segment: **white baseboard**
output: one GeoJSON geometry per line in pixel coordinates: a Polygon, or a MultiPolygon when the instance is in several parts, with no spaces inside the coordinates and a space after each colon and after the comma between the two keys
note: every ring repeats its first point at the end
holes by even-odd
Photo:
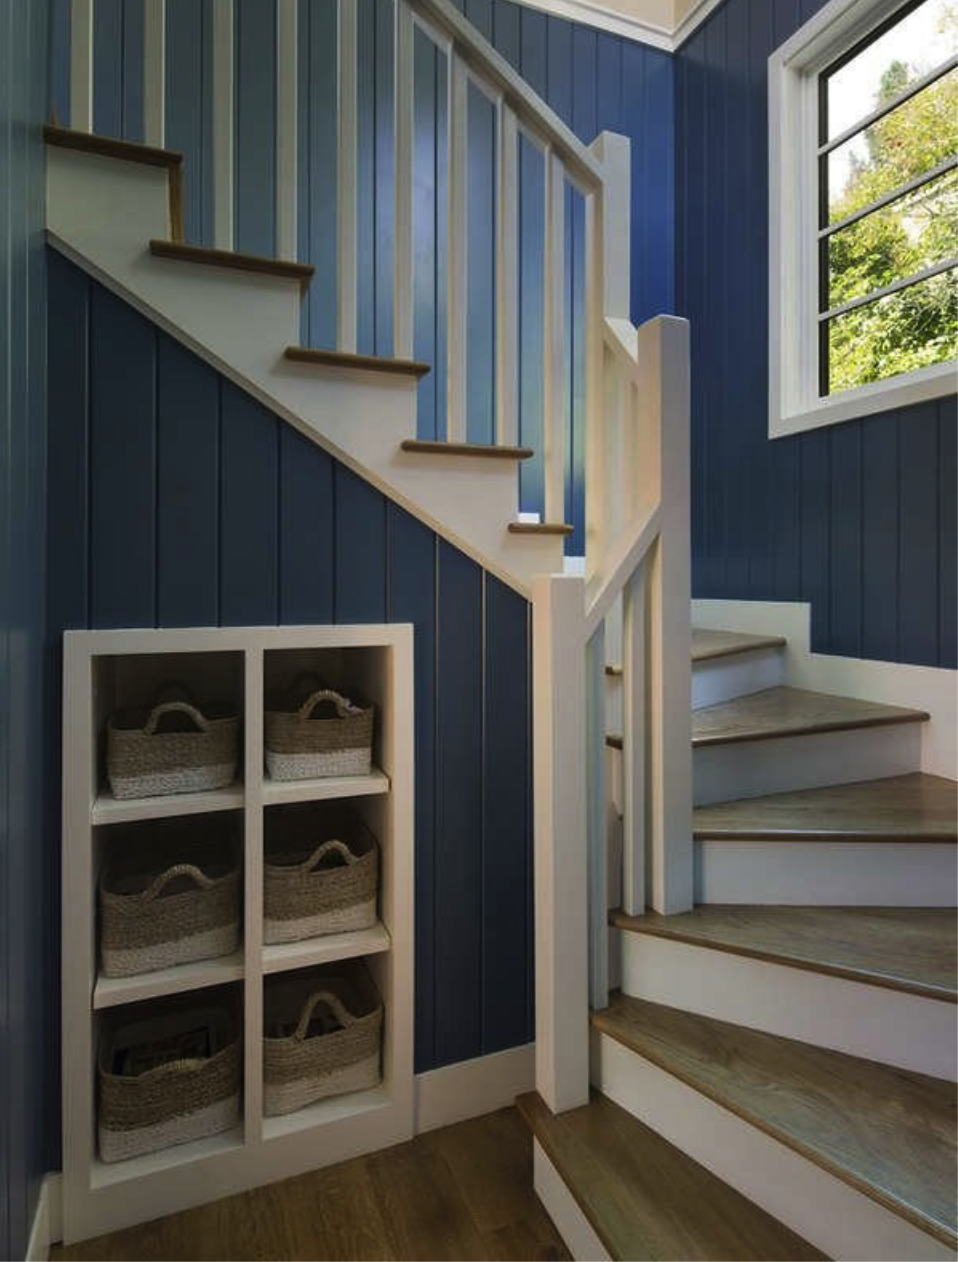
{"type": "Polygon", "coordinates": [[[24,1262],[47,1262],[51,1244],[62,1240],[62,1176],[58,1173],[50,1173],[42,1180],[24,1262]]]}
{"type": "Polygon", "coordinates": [[[512,1104],[517,1095],[535,1089],[535,1043],[528,1044],[416,1075],[415,1086],[415,1131],[420,1133],[485,1114],[512,1104]]]}
{"type": "Polygon", "coordinates": [[[785,681],[790,686],[925,710],[933,716],[931,722],[922,724],[921,771],[954,779],[958,776],[958,683],[955,671],[943,669],[814,653],[810,651],[810,606],[803,602],[783,602],[692,600],[692,625],[760,634],[782,634],[788,639],[784,651],[785,681]]]}
{"type": "Polygon", "coordinates": [[[586,1262],[607,1262],[610,1256],[563,1180],[542,1148],[538,1140],[534,1140],[533,1157],[534,1189],[573,1258],[586,1262]]]}

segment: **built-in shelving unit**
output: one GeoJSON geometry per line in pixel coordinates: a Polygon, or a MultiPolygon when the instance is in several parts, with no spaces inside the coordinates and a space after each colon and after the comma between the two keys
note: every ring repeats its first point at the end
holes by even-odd
{"type": "Polygon", "coordinates": [[[413,1131],[412,988],[413,898],[413,761],[412,628],[406,625],[69,632],[64,636],[63,839],[63,1145],[65,1242],[82,1239],[400,1141],[413,1131]],[[241,1004],[243,1047],[242,1123],[235,1130],[118,1163],[103,1163],[97,1154],[96,1067],[100,1023],[123,1008],[214,987],[231,989],[241,1004]],[[97,949],[97,883],[104,856],[129,830],[155,821],[226,812],[242,852],[242,946],[231,955],[123,978],[100,976],[97,949]],[[375,1089],[323,1100],[282,1118],[263,1116],[263,986],[271,975],[362,958],[384,1002],[383,1080],[375,1089]],[[378,921],[368,929],[270,946],[263,942],[263,850],[265,818],[290,803],[345,801],[380,841],[381,871],[378,921]],[[244,732],[237,781],[225,789],[124,801],[113,798],[105,777],[105,735],[108,716],[120,707],[145,701],[162,681],[181,680],[200,698],[229,700],[241,710],[244,732]],[[376,704],[373,769],[366,775],[273,783],[264,770],[263,741],[265,700],[279,685],[306,669],[376,704]]]}

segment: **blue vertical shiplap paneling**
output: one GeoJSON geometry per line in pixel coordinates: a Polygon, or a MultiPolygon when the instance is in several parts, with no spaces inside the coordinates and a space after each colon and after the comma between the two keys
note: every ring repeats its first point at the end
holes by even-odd
{"type": "Polygon", "coordinates": [[[284,624],[328,623],[333,621],[334,537],[334,463],[330,456],[290,427],[280,426],[279,621],[284,624]]]}
{"type": "Polygon", "coordinates": [[[336,346],[338,269],[336,180],[337,158],[338,42],[337,6],[318,0],[299,0],[299,48],[298,79],[299,102],[298,153],[299,172],[298,211],[299,258],[316,266],[315,279],[308,289],[303,304],[303,340],[306,345],[332,348],[336,346]]]}
{"type": "Polygon", "coordinates": [[[898,463],[899,417],[895,411],[875,419],[863,428],[861,485],[862,489],[862,656],[892,661],[898,658],[898,623],[896,603],[888,599],[888,589],[897,591],[899,586],[898,525],[898,463]]]}
{"type": "Polygon", "coordinates": [[[472,443],[495,443],[495,396],[496,362],[495,277],[497,189],[496,172],[496,110],[492,102],[470,81],[467,93],[467,124],[468,146],[467,196],[468,212],[466,342],[468,349],[466,439],[472,443]]]}
{"type": "Polygon", "coordinates": [[[938,460],[939,482],[938,498],[939,510],[939,568],[938,581],[939,603],[939,640],[938,661],[955,664],[958,659],[958,602],[954,597],[955,576],[958,571],[958,499],[955,492],[955,478],[958,467],[958,418],[955,399],[945,399],[938,402],[939,424],[939,445],[938,460]]]}
{"type": "Polygon", "coordinates": [[[235,249],[268,257],[275,253],[276,203],[275,140],[276,136],[276,0],[234,0],[234,166],[235,176],[234,225],[235,249]]]}
{"type": "Polygon", "coordinates": [[[216,373],[169,337],[160,336],[157,346],[156,622],[163,626],[215,625],[218,620],[219,498],[213,491],[219,483],[219,381],[216,373]]]}
{"type": "Polygon", "coordinates": [[[224,625],[269,625],[277,622],[278,604],[278,421],[260,404],[228,382],[221,379],[219,490],[220,510],[219,621],[224,625]]]}
{"type": "Polygon", "coordinates": [[[165,143],[169,148],[184,153],[184,224],[186,240],[196,244],[213,245],[212,147],[212,0],[166,0],[166,80],[165,84],[166,122],[165,143]]]}
{"type": "Polygon", "coordinates": [[[434,1033],[436,1062],[451,1063],[476,1054],[481,1041],[482,881],[482,783],[469,770],[481,763],[483,722],[482,570],[465,556],[443,541],[439,542],[438,585],[436,822],[437,828],[435,852],[434,1033]]]}
{"type": "Polygon", "coordinates": [[[901,509],[899,520],[899,648],[904,660],[926,665],[938,665],[938,552],[939,530],[938,494],[938,404],[929,402],[910,410],[899,444],[899,490],[901,509]]]}
{"type": "Polygon", "coordinates": [[[94,130],[104,135],[119,136],[135,141],[143,140],[143,62],[144,0],[98,0],[94,8],[94,130]]]}
{"type": "Polygon", "coordinates": [[[810,627],[812,644],[827,642],[829,636],[831,592],[829,577],[831,534],[830,522],[832,507],[831,484],[831,436],[827,429],[820,429],[804,436],[801,448],[800,484],[801,492],[800,544],[801,550],[801,598],[811,603],[810,627]]]}
{"type": "Polygon", "coordinates": [[[862,548],[862,427],[860,421],[838,426],[831,432],[831,499],[829,520],[831,543],[828,580],[831,594],[829,638],[833,652],[850,657],[861,656],[862,548]]]}
{"type": "Polygon", "coordinates": [[[153,564],[156,543],[155,498],[156,462],[155,404],[156,340],[152,326],[106,290],[99,287],[93,291],[90,343],[90,454],[92,483],[104,491],[91,499],[91,616],[98,627],[153,626],[155,614],[155,580],[153,564]]]}
{"type": "Polygon", "coordinates": [[[376,489],[340,464],[335,473],[334,569],[335,579],[335,621],[339,623],[381,622],[385,620],[386,598],[386,500],[376,489]]]}

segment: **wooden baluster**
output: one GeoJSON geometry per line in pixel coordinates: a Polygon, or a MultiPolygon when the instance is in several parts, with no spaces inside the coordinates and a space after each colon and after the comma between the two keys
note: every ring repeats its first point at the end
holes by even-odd
{"type": "Polygon", "coordinates": [[[143,73],[144,95],[144,140],[146,144],[162,148],[165,144],[165,43],[166,11],[165,0],[145,0],[144,17],[143,73]]]}
{"type": "Polygon", "coordinates": [[[601,1010],[608,1005],[608,848],[606,767],[605,646],[605,628],[603,622],[590,639],[586,648],[586,712],[587,816],[589,909],[589,1003],[594,1010],[601,1010]]]}
{"type": "Polygon", "coordinates": [[[213,191],[214,245],[219,249],[232,250],[234,238],[234,17],[233,0],[213,0],[212,78],[213,82],[213,191]]]}
{"type": "Polygon", "coordinates": [[[566,334],[565,285],[565,206],[566,188],[564,167],[552,148],[546,158],[544,281],[544,361],[543,445],[545,489],[544,500],[546,521],[562,523],[565,519],[566,431],[566,411],[568,384],[568,351],[566,334]]]}
{"type": "Polygon", "coordinates": [[[358,11],[357,0],[339,0],[338,49],[338,86],[337,205],[338,277],[337,341],[338,350],[354,353],[357,349],[358,309],[357,264],[357,190],[358,184],[357,155],[358,133],[358,11]]]}
{"type": "Polygon", "coordinates": [[[625,587],[623,594],[622,677],[623,707],[622,791],[623,807],[623,879],[622,902],[625,911],[633,915],[643,914],[646,906],[647,718],[648,690],[647,686],[646,581],[646,564],[642,563],[625,587]]]}
{"type": "Polygon", "coordinates": [[[70,86],[70,126],[77,131],[91,132],[93,128],[93,0],[72,0],[71,15],[70,86]]]}
{"type": "Polygon", "coordinates": [[[467,339],[468,281],[468,78],[463,61],[451,51],[449,58],[448,80],[448,131],[449,175],[448,216],[448,291],[447,440],[451,442],[467,441],[467,390],[468,354],[467,339]]]}
{"type": "Polygon", "coordinates": [[[394,126],[395,130],[395,167],[394,324],[395,354],[397,358],[412,359],[414,352],[414,229],[413,202],[414,172],[414,63],[415,29],[411,11],[405,0],[396,0],[395,19],[394,126]]]}
{"type": "Polygon", "coordinates": [[[518,396],[519,374],[518,351],[518,203],[518,130],[515,114],[501,98],[498,103],[497,172],[498,205],[497,210],[496,343],[496,363],[497,383],[496,398],[497,442],[503,445],[515,445],[518,441],[518,396]]]}
{"type": "Polygon", "coordinates": [[[278,258],[296,261],[298,254],[298,0],[277,0],[277,100],[276,193],[276,254],[278,258]]]}

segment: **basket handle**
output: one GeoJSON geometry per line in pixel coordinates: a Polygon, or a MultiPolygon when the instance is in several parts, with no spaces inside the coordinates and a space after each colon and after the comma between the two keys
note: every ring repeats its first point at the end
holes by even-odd
{"type": "Polygon", "coordinates": [[[151,735],[155,734],[159,719],[164,713],[179,712],[187,714],[193,721],[199,730],[205,732],[209,732],[209,722],[196,707],[185,701],[168,701],[154,707],[143,729],[144,734],[151,735]]]}
{"type": "Polygon", "coordinates": [[[312,872],[327,854],[336,851],[344,858],[347,864],[353,864],[358,862],[358,857],[353,854],[346,843],[337,839],[330,839],[320,845],[296,870],[306,873],[312,872]]]}
{"type": "Polygon", "coordinates": [[[183,863],[175,865],[158,875],[148,888],[140,893],[139,900],[144,903],[151,902],[161,894],[163,890],[170,881],[180,876],[190,876],[202,889],[210,889],[216,882],[195,865],[183,863]]]}
{"type": "Polygon", "coordinates": [[[344,1028],[355,1024],[357,1020],[347,1009],[338,996],[327,990],[321,990],[313,993],[309,996],[303,1009],[294,1037],[297,1041],[301,1042],[305,1040],[309,1024],[315,1010],[319,1003],[324,1002],[330,1007],[337,1019],[344,1028]]]}
{"type": "Polygon", "coordinates": [[[331,701],[335,704],[339,718],[346,718],[355,712],[350,702],[341,694],[331,689],[320,689],[310,695],[298,710],[298,717],[305,720],[310,718],[315,708],[320,702],[326,700],[331,701]]]}

